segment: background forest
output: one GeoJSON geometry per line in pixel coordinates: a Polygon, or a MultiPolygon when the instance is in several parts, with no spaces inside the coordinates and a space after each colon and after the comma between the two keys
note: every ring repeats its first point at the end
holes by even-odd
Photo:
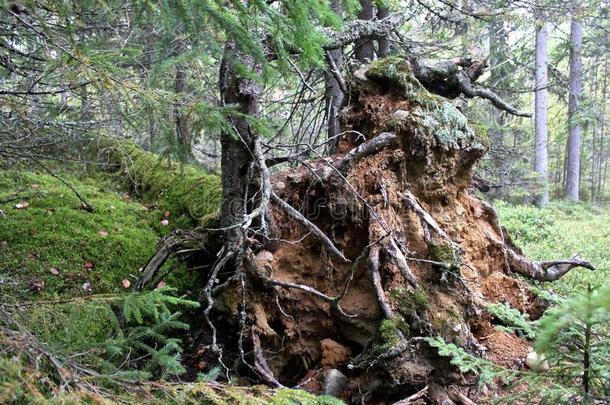
{"type": "MultiPolygon", "coordinates": [[[[94,402],[338,404],[342,403],[475,403],[607,403],[610,393],[610,289],[610,209],[608,66],[610,3],[606,0],[311,0],[0,1],[0,403],[94,402]],[[538,277],[486,261],[491,251],[463,252],[452,229],[448,237],[434,220],[469,206],[465,197],[428,199],[411,178],[403,201],[421,220],[428,256],[413,260],[413,275],[396,263],[407,283],[397,289],[385,263],[408,254],[397,236],[393,251],[385,245],[375,248],[373,225],[368,224],[369,242],[352,257],[344,235],[359,234],[343,222],[328,223],[328,218],[301,219],[315,193],[355,194],[373,214],[391,222],[358,186],[354,160],[382,151],[393,127],[400,138],[404,109],[376,122],[362,106],[383,112],[384,98],[365,104],[375,73],[406,94],[408,108],[421,108],[410,126],[436,129],[436,138],[459,139],[459,155],[476,149],[461,134],[475,135],[487,151],[468,163],[466,192],[478,198],[511,257],[529,257],[538,277]],[[282,296],[277,289],[306,291],[325,303],[331,320],[347,315],[339,302],[347,294],[361,257],[365,253],[381,314],[367,344],[330,344],[336,360],[313,359],[300,355],[304,366],[275,359],[278,324],[268,308],[293,321],[303,314],[284,311],[303,296],[282,296]],[[295,245],[314,235],[323,248],[309,242],[303,247],[324,263],[332,256],[355,262],[343,289],[326,296],[319,284],[279,280],[251,269],[248,263],[259,263],[279,222],[277,241],[286,242],[285,224],[295,221],[309,231],[295,245]],[[445,295],[468,296],[468,273],[476,263],[510,275],[507,299],[484,289],[483,317],[493,328],[450,332],[465,322],[468,303],[439,304],[445,295]],[[387,353],[405,350],[405,342],[434,350],[431,369],[457,376],[453,382],[397,375],[408,366],[397,366],[387,353]],[[485,340],[511,336],[503,356],[478,351],[485,340]],[[318,165],[327,158],[351,189],[341,188],[318,165]],[[425,284],[419,265],[442,270],[441,280],[425,284]],[[449,253],[435,251],[439,237],[448,239],[449,253]],[[298,183],[308,176],[317,177],[323,187],[298,183]],[[411,64],[407,80],[397,68],[406,59],[411,64]],[[390,389],[378,370],[397,376],[390,389]],[[438,199],[448,207],[434,211],[438,199]]],[[[386,207],[394,183],[382,192],[386,207]]],[[[476,234],[478,229],[460,229],[461,235],[476,234]]]]}

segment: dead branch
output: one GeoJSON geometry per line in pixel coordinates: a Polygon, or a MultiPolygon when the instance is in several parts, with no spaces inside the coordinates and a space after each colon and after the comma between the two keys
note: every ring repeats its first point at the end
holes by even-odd
{"type": "Polygon", "coordinates": [[[393,144],[398,137],[393,133],[384,132],[353,149],[341,160],[335,166],[344,176],[354,164],[360,160],[379,151],[384,148],[393,144]]]}
{"type": "Polygon", "coordinates": [[[467,61],[460,59],[445,61],[433,65],[429,65],[411,56],[410,60],[413,73],[422,85],[432,92],[448,98],[454,98],[462,94],[468,98],[480,97],[488,100],[497,108],[513,115],[525,117],[532,117],[531,113],[524,112],[512,107],[491,90],[477,87],[474,83],[481,73],[485,65],[480,61],[467,61]]]}
{"type": "Polygon", "coordinates": [[[329,37],[330,41],[324,45],[325,50],[329,50],[341,48],[354,42],[361,39],[374,39],[383,38],[400,26],[406,21],[407,13],[393,13],[381,20],[355,20],[345,24],[343,32],[336,32],[328,28],[322,28],[321,31],[329,37]]]}
{"type": "Polygon", "coordinates": [[[326,54],[326,59],[330,69],[329,69],[337,82],[341,91],[345,94],[349,93],[348,92],[347,86],[345,81],[334,60],[331,56],[329,51],[326,51],[325,56],[326,54]]]}
{"type": "Polygon", "coordinates": [[[275,192],[271,192],[271,200],[282,209],[290,216],[310,231],[329,249],[332,254],[341,260],[346,263],[350,262],[338,248],[334,244],[327,235],[314,224],[289,204],[275,194],[275,192]]]}
{"type": "Polygon", "coordinates": [[[576,254],[572,259],[564,260],[537,262],[532,262],[515,252],[510,248],[506,248],[505,250],[510,269],[515,272],[539,281],[556,281],[573,269],[577,267],[583,267],[592,270],[596,270],[591,263],[581,259],[576,254]]]}
{"type": "Polygon", "coordinates": [[[38,159],[30,156],[30,159],[38,165],[50,175],[58,180],[71,190],[81,202],[81,207],[86,211],[90,213],[94,211],[93,207],[81,196],[75,188],[66,181],[56,174],[45,165],[41,163],[38,159]]]}
{"type": "Polygon", "coordinates": [[[477,405],[476,403],[466,396],[459,391],[451,390],[449,392],[449,397],[454,401],[459,404],[464,405],[477,405]]]}

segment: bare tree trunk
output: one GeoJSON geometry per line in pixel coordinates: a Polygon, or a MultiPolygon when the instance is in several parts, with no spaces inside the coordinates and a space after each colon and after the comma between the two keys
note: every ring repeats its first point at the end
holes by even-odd
{"type": "MultiPolygon", "coordinates": [[[[324,73],[325,83],[325,109],[327,116],[327,131],[328,139],[332,140],[329,146],[331,153],[334,152],[338,139],[338,134],[341,132],[339,114],[343,106],[345,96],[341,84],[338,79],[343,73],[344,63],[343,52],[342,48],[328,50],[327,54],[329,67],[324,73]]],[[[331,5],[334,12],[341,17],[342,14],[342,4],[340,0],[333,0],[331,5]]]]}
{"type": "Polygon", "coordinates": [[[243,236],[240,226],[247,212],[248,189],[249,179],[248,173],[250,168],[254,163],[254,158],[251,152],[254,145],[255,136],[251,130],[249,121],[245,116],[256,117],[260,114],[260,97],[262,89],[257,83],[240,75],[232,64],[238,63],[242,66],[262,74],[262,69],[252,58],[239,51],[234,41],[229,41],[225,48],[225,52],[221,65],[219,83],[222,106],[233,106],[240,114],[236,116],[228,116],[234,131],[228,131],[224,130],[221,134],[221,161],[222,183],[221,226],[228,229],[225,235],[229,244],[234,246],[242,243],[243,236]]]}
{"type": "Polygon", "coordinates": [[[178,100],[174,104],[174,109],[173,114],[174,114],[176,138],[178,147],[178,152],[181,160],[185,160],[189,153],[189,138],[187,121],[183,111],[182,110],[182,100],[180,100],[186,89],[186,85],[187,75],[184,64],[180,63],[176,65],[174,85],[174,90],[178,100]]]}
{"type": "Polygon", "coordinates": [[[597,195],[603,198],[603,186],[605,182],[605,170],[603,170],[607,162],[605,154],[607,154],[605,148],[605,128],[606,114],[604,114],[606,110],[607,82],[608,72],[608,59],[606,55],[604,66],[604,75],[601,100],[603,113],[601,118],[600,127],[600,140],[599,155],[598,172],[597,195]]]}
{"type": "MultiPolygon", "coordinates": [[[[591,162],[589,178],[590,180],[590,201],[593,202],[596,198],[596,186],[597,182],[596,177],[599,155],[597,149],[597,122],[593,122],[591,134],[592,136],[591,145],[591,162]]],[[[590,96],[594,105],[597,104],[597,90],[598,86],[597,79],[599,60],[597,57],[592,62],[592,76],[590,84],[590,96]]]]}
{"type": "MultiPolygon", "coordinates": [[[[383,58],[389,56],[391,52],[391,45],[389,40],[388,36],[378,39],[378,57],[383,58]]],[[[389,13],[389,9],[384,6],[378,8],[377,17],[380,20],[388,17],[389,13]]]]}
{"type": "MultiPolygon", "coordinates": [[[[374,49],[374,41],[369,38],[364,38],[356,41],[355,46],[355,58],[361,62],[373,61],[375,52],[374,49]]],[[[361,20],[372,20],[374,16],[374,11],[373,0],[360,0],[361,9],[357,17],[361,20]]]]}
{"type": "Polygon", "coordinates": [[[543,187],[540,194],[536,198],[536,204],[540,207],[545,207],[549,201],[548,176],[548,83],[547,65],[548,63],[547,51],[548,23],[545,22],[536,32],[536,61],[535,84],[536,88],[535,97],[535,158],[534,171],[538,173],[543,182],[543,187]]]}
{"type": "Polygon", "coordinates": [[[570,39],[570,63],[568,121],[569,131],[567,145],[567,160],[566,164],[567,168],[566,183],[566,197],[571,200],[575,201],[579,201],[580,169],[581,127],[578,121],[578,115],[583,88],[582,77],[582,45],[583,35],[581,22],[573,17],[571,24],[570,39]]]}

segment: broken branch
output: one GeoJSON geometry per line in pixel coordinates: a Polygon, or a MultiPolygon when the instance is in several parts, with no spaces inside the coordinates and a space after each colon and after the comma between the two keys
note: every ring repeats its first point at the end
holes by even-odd
{"type": "Polygon", "coordinates": [[[392,145],[397,138],[397,136],[393,133],[384,132],[353,149],[335,166],[343,175],[357,162],[363,158],[373,154],[388,146],[392,145]]]}

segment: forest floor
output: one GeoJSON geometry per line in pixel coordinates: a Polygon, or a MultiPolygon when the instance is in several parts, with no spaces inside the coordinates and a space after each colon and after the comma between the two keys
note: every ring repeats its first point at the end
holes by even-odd
{"type": "MultiPolygon", "coordinates": [[[[157,240],[173,228],[171,212],[167,217],[166,207],[142,203],[130,196],[117,177],[106,174],[83,172],[81,168],[58,173],[84,197],[94,209],[93,214],[81,209],[79,199],[62,181],[42,171],[14,170],[3,171],[0,179],[0,304],[12,305],[18,302],[24,325],[52,351],[63,354],[84,353],[102,344],[111,331],[108,323],[103,322],[107,308],[73,304],[84,303],[94,297],[126,294],[154,249],[157,240]]],[[[610,213],[608,209],[582,204],[553,203],[548,209],[509,205],[498,201],[496,205],[502,221],[526,255],[535,260],[568,257],[578,252],[597,267],[597,272],[574,271],[558,282],[545,286],[563,295],[585,287],[589,283],[598,283],[610,280],[610,259],[607,248],[610,244],[610,213]]],[[[8,399],[27,398],[29,382],[25,370],[17,370],[0,351],[0,370],[6,377],[0,378],[0,402],[6,403],[8,399]],[[18,375],[11,381],[10,375],[18,375]]],[[[207,385],[189,385],[187,389],[218,396],[218,403],[232,398],[260,398],[261,403],[300,394],[303,399],[317,401],[301,391],[297,394],[280,391],[278,395],[264,392],[233,391],[207,385]]],[[[198,293],[189,291],[189,274],[183,270],[174,274],[168,282],[177,285],[182,293],[191,293],[191,299],[198,293]]]]}

